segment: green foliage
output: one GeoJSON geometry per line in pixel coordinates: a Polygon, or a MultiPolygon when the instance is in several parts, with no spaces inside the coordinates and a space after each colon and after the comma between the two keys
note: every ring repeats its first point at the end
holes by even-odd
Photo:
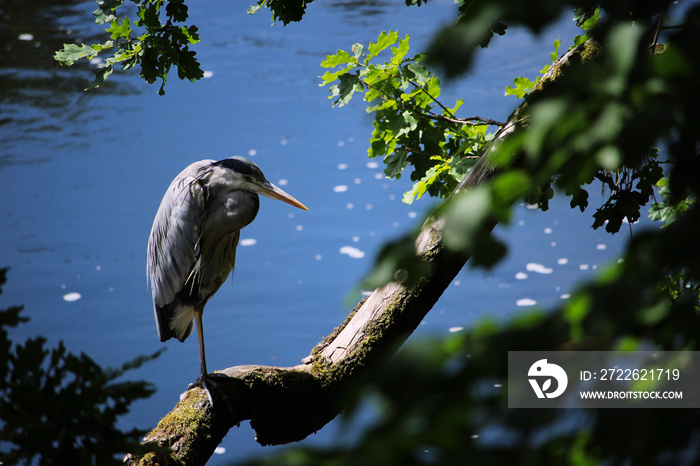
{"type": "MultiPolygon", "coordinates": [[[[115,369],[103,369],[85,354],[76,355],[68,352],[62,341],[54,348],[47,348],[45,337],[28,338],[24,343],[13,345],[7,330],[29,320],[21,315],[22,308],[14,306],[0,312],[0,435],[0,442],[3,446],[0,455],[1,464],[92,464],[96,465],[123,464],[121,460],[125,452],[147,452],[139,443],[145,432],[136,428],[124,433],[115,426],[120,416],[128,412],[129,405],[136,400],[149,397],[155,390],[146,382],[133,382],[121,380],[124,373],[159,355],[138,358],[115,369]]],[[[0,287],[5,283],[7,268],[0,271],[0,287]]]]}
{"type": "Polygon", "coordinates": [[[286,25],[291,22],[296,22],[301,20],[306,11],[307,5],[314,0],[258,0],[257,4],[249,7],[248,12],[249,14],[253,14],[259,10],[263,6],[271,10],[273,23],[281,20],[285,26],[286,25]]]}
{"type": "Polygon", "coordinates": [[[128,16],[119,17],[117,10],[124,5],[124,0],[98,1],[98,8],[95,12],[95,23],[105,25],[110,38],[104,42],[90,45],[64,44],[64,48],[56,52],[54,57],[61,65],[70,66],[83,59],[92,59],[104,52],[112,54],[103,59],[101,65],[94,71],[96,76],[87,89],[98,88],[119,64],[124,71],[140,64],[141,70],[140,76],[151,84],[160,79],[161,83],[158,93],[163,96],[168,74],[173,65],[177,67],[179,78],[193,81],[203,77],[203,73],[193,51],[188,47],[200,41],[197,26],[180,25],[188,20],[188,9],[183,0],[132,0],[137,6],[137,19],[133,24],[128,16]],[[140,34],[133,30],[134,26],[140,29],[140,34]]]}
{"type": "Polygon", "coordinates": [[[673,201],[669,184],[669,179],[664,177],[657,182],[657,195],[661,197],[661,201],[656,201],[651,204],[649,215],[652,220],[669,223],[682,216],[695,202],[695,197],[685,196],[680,196],[677,200],[673,201]]]}
{"type": "MultiPolygon", "coordinates": [[[[131,0],[136,6],[138,19],[132,23],[128,16],[119,16],[118,9],[124,5],[125,0],[97,0],[98,8],[94,13],[96,24],[106,25],[105,31],[110,37],[103,42],[92,44],[67,44],[53,56],[62,66],[71,66],[82,60],[90,60],[97,57],[102,58],[99,67],[94,70],[95,77],[86,90],[94,89],[102,85],[118,65],[123,71],[140,66],[140,76],[151,85],[160,79],[159,95],[164,95],[168,74],[174,65],[177,69],[178,77],[192,82],[202,78],[204,74],[194,51],[189,48],[200,41],[197,26],[184,24],[188,18],[188,8],[184,0],[131,0]]],[[[273,23],[281,20],[285,25],[293,21],[300,21],[312,0],[258,0],[257,4],[249,7],[248,13],[253,14],[263,6],[272,12],[273,23]]]]}
{"type": "Polygon", "coordinates": [[[600,13],[600,9],[590,7],[592,8],[580,8],[575,10],[574,15],[574,20],[578,26],[586,33],[582,35],[577,35],[574,39],[574,46],[580,45],[587,40],[591,38],[591,34],[588,32],[595,29],[601,18],[600,13]]]}
{"type": "Polygon", "coordinates": [[[489,138],[486,133],[489,124],[497,124],[477,117],[459,118],[455,115],[464,102],[459,100],[450,109],[437,100],[441,92],[439,79],[425,67],[423,54],[407,57],[410,37],[400,39],[397,31],[383,32],[374,43],[370,43],[367,48],[360,44],[354,44],[350,52],[340,50],[334,55],[328,55],[321,65],[332,70],[322,75],[323,85],[329,85],[333,106],[345,106],[357,92],[364,93],[363,98],[367,103],[367,113],[375,113],[374,128],[368,151],[369,158],[382,157],[386,166],[385,173],[388,178],[399,178],[407,167],[412,167],[411,180],[416,182],[411,190],[404,194],[403,201],[409,204],[426,194],[444,197],[452,191],[476,160],[477,154],[489,138]]]}

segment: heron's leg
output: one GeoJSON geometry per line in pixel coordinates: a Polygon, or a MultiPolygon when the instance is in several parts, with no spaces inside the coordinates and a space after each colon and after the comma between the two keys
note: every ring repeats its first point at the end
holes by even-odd
{"type": "Polygon", "coordinates": [[[209,389],[208,385],[212,385],[214,389],[216,385],[208,376],[208,372],[206,366],[206,361],[204,341],[202,318],[203,309],[198,307],[193,311],[196,324],[198,336],[200,357],[200,365],[201,373],[199,378],[193,383],[188,386],[188,390],[194,387],[201,387],[204,391],[213,407],[213,398],[209,389]]]}
{"type": "Polygon", "coordinates": [[[194,311],[194,316],[196,323],[198,336],[200,357],[201,378],[202,380],[206,379],[208,373],[206,365],[206,361],[204,340],[202,318],[203,313],[203,309],[197,307],[194,311]]]}
{"type": "Polygon", "coordinates": [[[213,399],[210,388],[218,392],[228,407],[229,411],[233,412],[229,399],[219,388],[217,384],[212,377],[209,377],[206,366],[205,350],[204,341],[202,320],[203,308],[198,307],[194,311],[194,316],[197,328],[200,353],[201,374],[199,379],[193,383],[189,385],[188,390],[194,387],[199,387],[204,390],[212,406],[213,406],[213,399]]]}

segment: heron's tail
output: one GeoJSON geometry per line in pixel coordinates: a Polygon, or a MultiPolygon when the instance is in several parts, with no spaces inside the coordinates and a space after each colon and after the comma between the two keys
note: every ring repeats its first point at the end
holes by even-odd
{"type": "Polygon", "coordinates": [[[175,301],[162,307],[154,303],[154,310],[155,318],[158,334],[160,341],[164,342],[174,337],[183,342],[193,332],[194,324],[193,318],[194,316],[194,306],[190,305],[183,305],[175,301]]]}

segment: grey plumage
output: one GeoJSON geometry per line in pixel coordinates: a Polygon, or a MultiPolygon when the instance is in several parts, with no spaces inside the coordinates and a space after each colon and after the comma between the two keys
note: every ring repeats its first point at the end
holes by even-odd
{"type": "MultiPolygon", "coordinates": [[[[172,182],[165,193],[155,217],[148,244],[147,257],[147,273],[152,289],[155,319],[159,337],[162,342],[174,337],[183,342],[193,331],[193,319],[200,318],[205,304],[216,292],[234,268],[236,251],[241,229],[255,220],[260,204],[258,194],[281,200],[297,207],[307,210],[305,206],[265,179],[261,170],[252,162],[242,157],[233,157],[222,161],[204,160],[193,163],[182,171],[172,182]]],[[[200,352],[203,376],[206,368],[204,357],[203,336],[198,320],[200,335],[200,352]]]]}

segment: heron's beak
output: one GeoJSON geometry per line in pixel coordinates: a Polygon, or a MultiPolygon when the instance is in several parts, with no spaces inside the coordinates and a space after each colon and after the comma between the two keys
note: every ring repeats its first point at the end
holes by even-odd
{"type": "Polygon", "coordinates": [[[303,210],[309,210],[306,206],[274,184],[267,182],[258,185],[260,189],[259,193],[270,198],[282,201],[303,210]]]}

